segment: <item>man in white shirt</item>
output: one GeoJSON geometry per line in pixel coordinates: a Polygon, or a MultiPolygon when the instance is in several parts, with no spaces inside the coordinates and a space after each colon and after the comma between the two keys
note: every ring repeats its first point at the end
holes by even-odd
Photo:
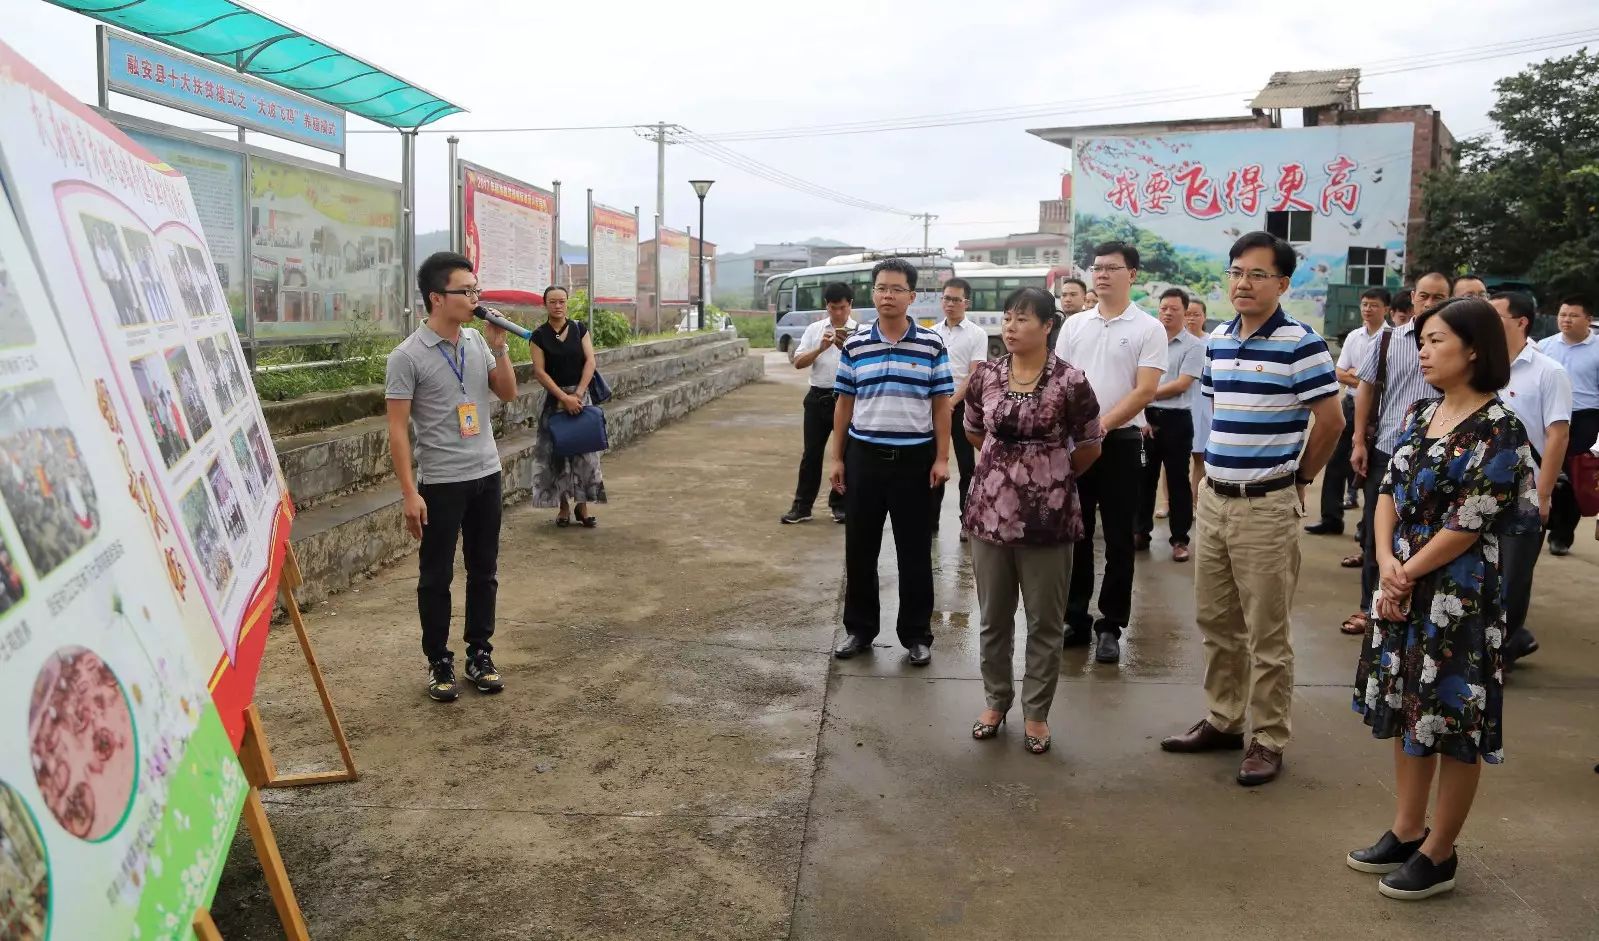
{"type": "Polygon", "coordinates": [[[1350,462],[1355,421],[1355,394],[1360,382],[1358,372],[1374,339],[1379,337],[1386,322],[1391,296],[1385,288],[1371,287],[1362,293],[1360,301],[1361,324],[1345,335],[1336,365],[1336,375],[1341,387],[1341,403],[1346,425],[1326,470],[1321,494],[1320,521],[1305,526],[1305,532],[1315,535],[1341,535],[1344,531],[1343,511],[1357,506],[1353,486],[1354,477],[1350,462]]]}
{"type": "Polygon", "coordinates": [[[1153,400],[1168,363],[1166,332],[1157,320],[1131,302],[1130,293],[1140,263],[1137,248],[1121,241],[1097,245],[1091,270],[1097,304],[1067,319],[1057,340],[1056,354],[1085,373],[1101,407],[1100,419],[1106,431],[1100,458],[1077,482],[1085,535],[1076,545],[1068,597],[1065,642],[1066,646],[1088,645],[1091,633],[1097,637],[1095,659],[1103,664],[1119,662],[1121,634],[1129,622],[1134,568],[1134,540],[1144,463],[1143,436],[1145,407],[1153,400]],[[1098,598],[1100,617],[1096,620],[1088,613],[1095,580],[1094,530],[1096,509],[1103,524],[1106,567],[1098,598]]]}
{"type": "MultiPolygon", "coordinates": [[[[1594,450],[1599,436],[1599,339],[1591,325],[1594,309],[1593,303],[1583,296],[1572,296],[1563,300],[1558,311],[1557,322],[1560,332],[1545,339],[1539,345],[1540,350],[1560,363],[1566,370],[1572,384],[1573,399],[1568,456],[1594,450]]],[[[1569,552],[1581,514],[1569,477],[1563,475],[1557,483],[1552,499],[1548,529],[1551,554],[1563,556],[1569,552]]]]}
{"type": "MultiPolygon", "coordinates": [[[[1563,367],[1527,340],[1537,306],[1529,295],[1516,292],[1495,293],[1491,301],[1503,321],[1511,367],[1509,383],[1498,395],[1524,425],[1533,452],[1540,517],[1547,525],[1554,486],[1566,456],[1572,410],[1572,385],[1563,367]]],[[[1534,569],[1545,538],[1541,530],[1532,534],[1500,536],[1501,586],[1507,624],[1502,648],[1505,668],[1510,669],[1517,659],[1537,651],[1538,643],[1525,624],[1533,583],[1534,569]]]]}
{"type": "MultiPolygon", "coordinates": [[[[803,405],[804,446],[794,500],[789,512],[780,517],[783,524],[796,524],[811,520],[814,501],[820,488],[826,446],[833,428],[836,399],[835,380],[843,344],[859,326],[853,318],[853,289],[847,283],[835,282],[823,289],[828,316],[809,325],[797,345],[792,362],[796,369],[810,369],[809,386],[803,405]]],[[[844,495],[829,487],[828,500],[833,521],[845,523],[844,495]]]]}
{"type": "MultiPolygon", "coordinates": [[[[941,302],[945,319],[932,328],[944,341],[955,389],[952,401],[951,434],[952,449],[959,469],[959,508],[963,520],[975,462],[974,451],[964,432],[964,400],[968,381],[975,363],[986,361],[988,356],[988,336],[985,330],[965,317],[971,298],[971,284],[963,278],[952,278],[944,283],[941,302]]],[[[933,532],[937,534],[945,488],[941,486],[933,490],[933,532]]],[[[960,537],[963,542],[968,538],[962,524],[960,537]]]]}
{"type": "Polygon", "coordinates": [[[1174,562],[1187,562],[1190,557],[1189,545],[1194,509],[1192,491],[1186,486],[1194,433],[1191,401],[1199,392],[1198,381],[1203,371],[1206,343],[1185,330],[1189,296],[1181,288],[1172,287],[1160,294],[1159,319],[1167,339],[1168,365],[1153,400],[1145,411],[1147,423],[1145,434],[1146,457],[1135,540],[1135,549],[1147,549],[1151,542],[1155,516],[1154,508],[1161,471],[1165,469],[1169,504],[1169,542],[1174,562]]]}

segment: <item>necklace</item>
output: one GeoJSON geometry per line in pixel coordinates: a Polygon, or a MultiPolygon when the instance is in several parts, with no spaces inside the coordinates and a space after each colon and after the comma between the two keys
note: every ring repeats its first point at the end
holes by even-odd
{"type": "Polygon", "coordinates": [[[1014,368],[1015,364],[1012,359],[1012,370],[1010,376],[1011,383],[1018,386],[1032,386],[1038,383],[1047,367],[1048,362],[1047,355],[1045,361],[1040,367],[1037,373],[1030,379],[1024,379],[1019,377],[1014,368]]]}
{"type": "MultiPolygon", "coordinates": [[[[1435,417],[1443,427],[1439,429],[1440,433],[1446,433],[1452,430],[1461,421],[1480,408],[1487,399],[1479,399],[1479,400],[1449,414],[1436,414],[1435,417]]],[[[1440,403],[1439,412],[1442,413],[1442,403],[1440,403]]]]}

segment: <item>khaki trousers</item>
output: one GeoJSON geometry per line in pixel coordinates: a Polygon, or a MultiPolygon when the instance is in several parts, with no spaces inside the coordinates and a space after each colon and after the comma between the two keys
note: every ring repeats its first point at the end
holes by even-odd
{"type": "Polygon", "coordinates": [[[1019,596],[1025,607],[1027,633],[1022,701],[1025,720],[1047,721],[1060,671],[1069,570],[1071,566],[1072,546],[1000,546],[974,539],[970,542],[980,613],[981,669],[988,706],[1006,713],[1014,700],[1012,665],[1016,610],[1019,596]]]}
{"type": "Polygon", "coordinates": [[[1290,741],[1293,686],[1293,655],[1290,636],[1290,613],[1301,561],[1299,534],[1303,512],[1293,486],[1255,498],[1223,497],[1202,481],[1199,487],[1194,546],[1197,621],[1203,637],[1206,662],[1204,681],[1212,727],[1227,733],[1244,732],[1246,706],[1253,737],[1268,748],[1281,752],[1290,741]]]}

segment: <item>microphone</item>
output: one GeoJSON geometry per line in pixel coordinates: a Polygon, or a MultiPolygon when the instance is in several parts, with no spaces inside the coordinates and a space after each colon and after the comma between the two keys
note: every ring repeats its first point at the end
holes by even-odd
{"type": "Polygon", "coordinates": [[[532,331],[517,324],[505,318],[497,312],[480,305],[474,309],[474,316],[503,329],[510,333],[530,341],[532,336],[532,331]]]}

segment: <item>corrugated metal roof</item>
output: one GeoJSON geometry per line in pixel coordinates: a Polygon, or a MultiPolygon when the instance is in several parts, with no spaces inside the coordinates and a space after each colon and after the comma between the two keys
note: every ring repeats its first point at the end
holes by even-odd
{"type": "Polygon", "coordinates": [[[1250,104],[1251,109],[1267,110],[1289,108],[1302,108],[1351,103],[1352,93],[1359,81],[1360,69],[1343,69],[1278,72],[1273,74],[1268,83],[1250,104]]]}

